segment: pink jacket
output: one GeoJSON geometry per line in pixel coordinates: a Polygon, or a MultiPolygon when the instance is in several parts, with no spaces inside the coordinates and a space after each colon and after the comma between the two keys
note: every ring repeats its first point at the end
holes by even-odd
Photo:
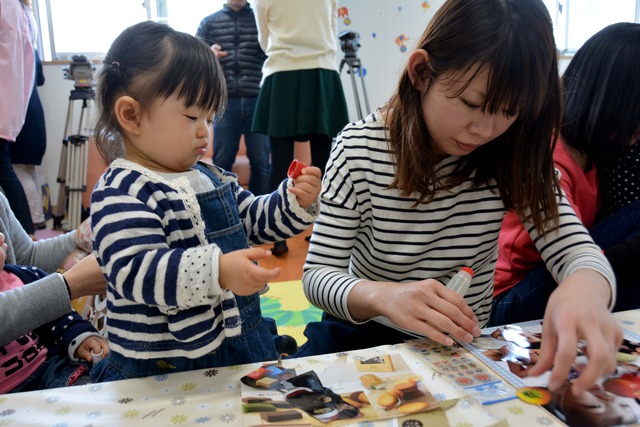
{"type": "MultiPolygon", "coordinates": [[[[534,268],[538,266],[542,261],[538,251],[515,212],[511,211],[505,215],[499,237],[499,255],[496,267],[494,283],[494,297],[516,285],[534,268]]],[[[554,153],[554,164],[560,175],[560,184],[575,212],[587,229],[594,224],[596,214],[599,208],[599,201],[597,175],[595,165],[585,173],[575,161],[561,139],[556,145],[554,153]]]]}
{"type": "Polygon", "coordinates": [[[29,100],[33,87],[35,76],[35,65],[34,48],[37,32],[36,23],[32,11],[19,0],[0,0],[0,138],[14,141],[22,128],[26,115],[29,100]]]}

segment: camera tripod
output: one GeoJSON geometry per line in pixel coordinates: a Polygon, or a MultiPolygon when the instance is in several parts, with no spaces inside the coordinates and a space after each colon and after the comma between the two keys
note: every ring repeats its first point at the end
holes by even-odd
{"type": "Polygon", "coordinates": [[[90,103],[95,99],[95,91],[90,87],[76,87],[70,92],[63,142],[58,171],[57,182],[60,184],[56,209],[54,213],[54,228],[72,230],[78,227],[82,220],[82,193],[86,190],[88,151],[88,144],[89,138],[83,131],[89,129],[88,122],[90,118],[90,103]],[[82,101],[79,121],[76,134],[69,134],[73,126],[75,101],[82,101]],[[66,210],[66,227],[62,227],[66,210]]]}
{"type": "Polygon", "coordinates": [[[370,111],[370,107],[363,73],[361,65],[361,60],[357,57],[355,53],[346,52],[340,64],[339,70],[340,74],[345,64],[348,66],[347,73],[350,74],[357,111],[360,119],[364,118],[361,102],[356,80],[355,76],[356,72],[360,77],[365,106],[366,110],[364,114],[368,114],[370,111]]]}

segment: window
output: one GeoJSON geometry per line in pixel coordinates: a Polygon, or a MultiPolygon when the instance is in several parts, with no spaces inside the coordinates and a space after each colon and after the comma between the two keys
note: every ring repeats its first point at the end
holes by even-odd
{"type": "Polygon", "coordinates": [[[640,22],[640,0],[545,0],[554,21],[556,42],[558,49],[564,54],[572,54],[591,36],[608,25],[618,22],[640,22]]]}
{"type": "MultiPolygon", "coordinates": [[[[166,23],[178,30],[194,34],[202,18],[220,9],[226,0],[33,0],[34,7],[41,30],[40,52],[44,55],[45,60],[69,60],[73,54],[83,54],[92,59],[101,59],[115,37],[124,29],[134,23],[144,20],[152,20],[166,23]]],[[[550,11],[554,24],[557,47],[562,54],[572,54],[593,34],[608,25],[617,22],[640,22],[640,0],[543,0],[550,11]]],[[[355,1],[370,1],[372,14],[375,12],[376,2],[384,2],[389,0],[338,0],[339,4],[348,4],[355,1]]]]}
{"type": "Polygon", "coordinates": [[[92,59],[102,59],[114,39],[126,28],[132,24],[146,20],[152,20],[165,23],[180,31],[195,34],[200,21],[206,16],[220,9],[226,0],[51,0],[33,0],[37,20],[41,26],[39,48],[45,60],[70,60],[72,55],[82,54],[92,59]]]}

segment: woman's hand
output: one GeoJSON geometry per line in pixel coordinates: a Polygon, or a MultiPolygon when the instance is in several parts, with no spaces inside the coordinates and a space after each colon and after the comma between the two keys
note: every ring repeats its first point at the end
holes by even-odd
{"type": "Polygon", "coordinates": [[[559,389],[565,382],[577,355],[579,343],[584,342],[588,347],[588,362],[585,369],[573,383],[573,392],[579,395],[593,386],[599,378],[612,373],[616,366],[616,353],[622,341],[622,332],[620,326],[608,309],[608,305],[611,298],[610,288],[605,278],[593,270],[581,269],[568,276],[551,295],[548,301],[543,322],[541,353],[538,363],[529,370],[529,375],[536,376],[552,369],[548,388],[553,392],[559,389]]]}
{"type": "Polygon", "coordinates": [[[94,255],[91,254],[82,259],[71,268],[63,274],[69,286],[71,293],[71,299],[89,295],[104,295],[106,292],[107,283],[105,278],[94,255]]]}
{"type": "Polygon", "coordinates": [[[472,310],[465,302],[463,297],[451,290],[435,279],[428,279],[410,283],[371,282],[364,281],[357,284],[350,293],[348,303],[352,317],[359,319],[367,319],[379,315],[383,315],[400,327],[428,337],[444,345],[452,345],[453,341],[449,334],[461,341],[468,343],[476,336],[481,334],[477,318],[472,310]]]}

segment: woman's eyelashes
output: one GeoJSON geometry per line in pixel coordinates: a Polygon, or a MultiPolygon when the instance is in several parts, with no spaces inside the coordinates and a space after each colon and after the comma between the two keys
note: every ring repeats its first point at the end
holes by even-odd
{"type": "Polygon", "coordinates": [[[480,108],[480,105],[478,105],[474,103],[469,101],[462,98],[460,98],[464,105],[465,105],[472,110],[476,110],[480,108]]]}

